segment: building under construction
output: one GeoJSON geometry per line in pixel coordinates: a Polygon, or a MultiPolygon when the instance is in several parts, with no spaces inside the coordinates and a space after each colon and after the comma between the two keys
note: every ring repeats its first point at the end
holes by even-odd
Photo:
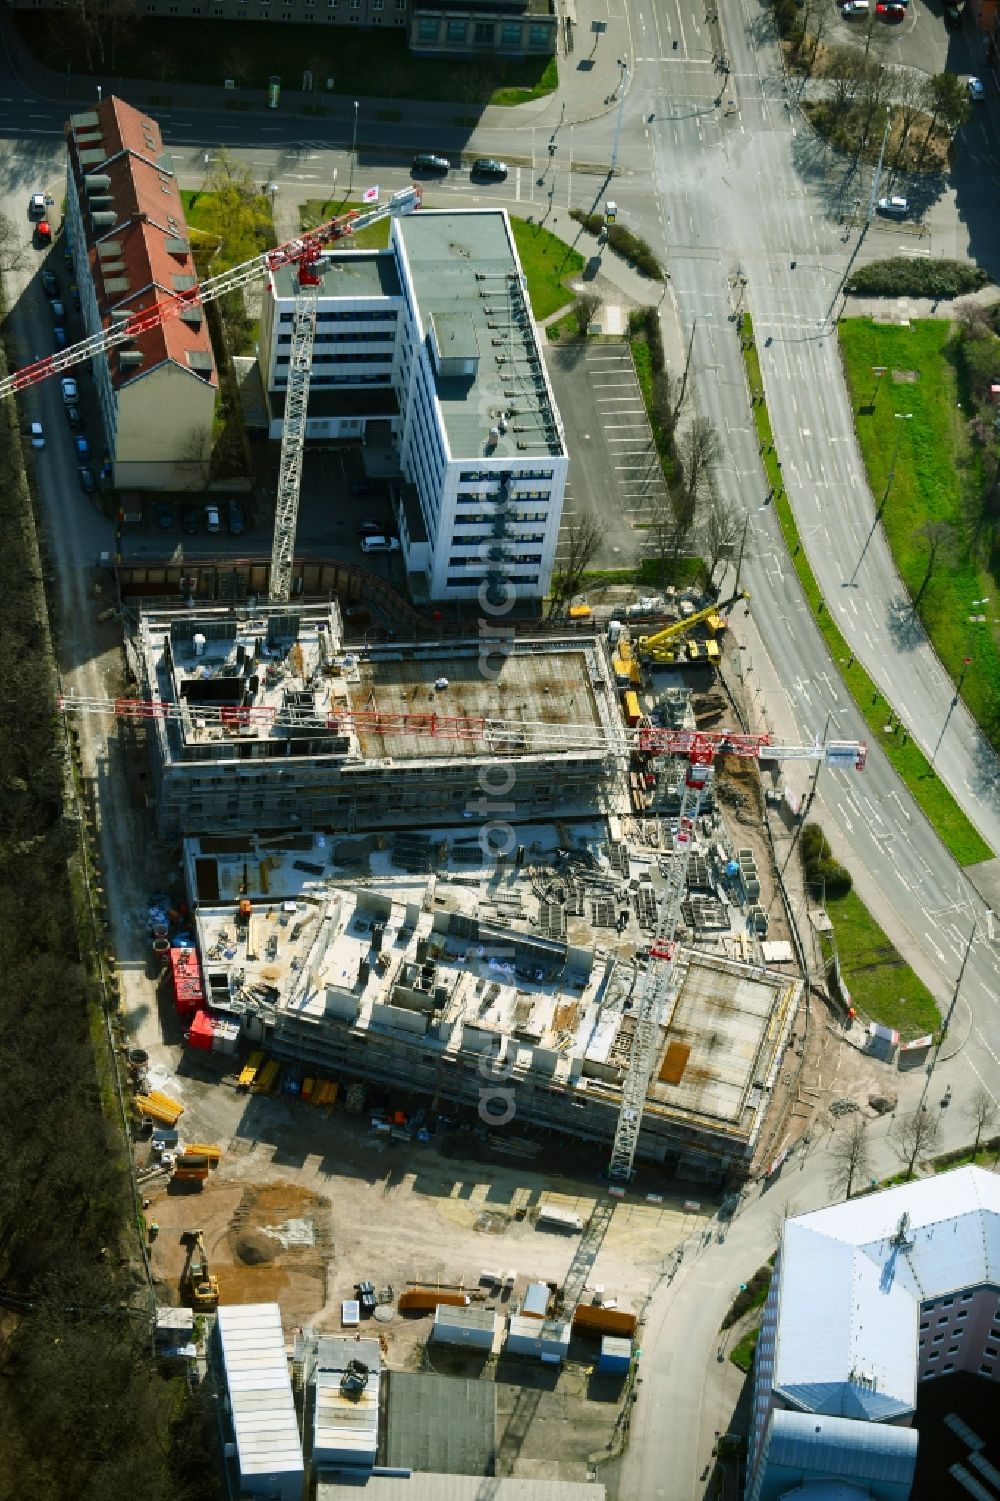
{"type": "Polygon", "coordinates": [[[305,828],[341,832],[428,823],[524,823],[541,818],[601,811],[617,789],[628,751],[604,643],[577,637],[493,641],[390,642],[345,649],[339,608],[334,603],[318,607],[144,613],[140,620],[136,655],[141,697],[118,706],[119,713],[146,723],[153,748],[157,820],[163,834],[305,828]]]}
{"type": "MultiPolygon", "coordinates": [[[[635,1024],[637,981],[644,964],[638,911],[618,943],[596,944],[590,920],[577,919],[559,934],[531,865],[543,857],[529,845],[526,868],[508,870],[499,885],[469,839],[442,840],[401,831],[359,865],[359,848],[374,841],[311,839],[310,849],[267,853],[262,845],[236,852],[233,839],[192,841],[187,849],[188,881],[198,905],[198,928],[210,1004],[217,1015],[236,1015],[246,1036],[307,1078],[357,1079],[421,1096],[437,1111],[460,1105],[477,1111],[500,1151],[526,1127],[609,1148],[614,1137],[635,1024]],[[256,895],[260,867],[273,893],[271,901],[256,895]],[[369,883],[348,890],[346,865],[369,883]]],[[[747,1169],[759,1137],[800,995],[799,979],[727,956],[740,953],[737,923],[731,949],[719,942],[713,954],[684,949],[672,1001],[659,1032],[637,1153],[684,1177],[720,1182],[747,1169]]]]}

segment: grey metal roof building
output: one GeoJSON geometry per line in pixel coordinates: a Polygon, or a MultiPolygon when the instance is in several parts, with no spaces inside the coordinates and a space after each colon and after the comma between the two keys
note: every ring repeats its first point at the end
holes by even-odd
{"type": "MultiPolygon", "coordinates": [[[[770,1490],[772,1469],[794,1435],[826,1433],[838,1455],[847,1455],[852,1433],[859,1454],[888,1441],[874,1434],[874,1425],[909,1425],[915,1415],[918,1383],[961,1371],[1000,1381],[1000,1178],[982,1169],[967,1167],[856,1199],[787,1221],[783,1232],[755,1359],[754,1424],[751,1445],[751,1501],[784,1492],[770,1490]],[[788,1409],[812,1415],[806,1428],[787,1424],[788,1409]],[[820,1417],[844,1424],[833,1431],[820,1417]]],[[[851,1459],[831,1460],[833,1476],[849,1475],[851,1459]]]]}
{"type": "Polygon", "coordinates": [[[496,1443],[496,1385],[492,1382],[399,1371],[388,1372],[387,1418],[383,1446],[383,1463],[391,1469],[405,1468],[432,1473],[489,1476],[494,1472],[496,1443]]]}
{"type": "Polygon", "coordinates": [[[853,1495],[885,1501],[906,1501],[915,1471],[918,1435],[914,1429],[884,1424],[859,1424],[843,1418],[818,1418],[814,1415],[776,1410],[771,1418],[766,1479],[756,1494],[760,1501],[774,1501],[802,1487],[800,1494],[812,1501],[830,1501],[841,1492],[837,1488],[845,1485],[853,1495]]]}
{"type": "Polygon", "coordinates": [[[234,1433],[240,1493],[289,1501],[300,1501],[304,1475],[303,1456],[288,1369],[279,1305],[273,1304],[220,1306],[215,1328],[228,1395],[228,1415],[234,1433]]]}
{"type": "Polygon", "coordinates": [[[519,1477],[493,1478],[485,1486],[482,1476],[414,1472],[407,1477],[368,1475],[362,1483],[352,1479],[319,1478],[316,1489],[316,1501],[483,1501],[487,1494],[490,1501],[605,1501],[606,1491],[604,1485],[592,1483],[550,1481],[519,1477]]]}

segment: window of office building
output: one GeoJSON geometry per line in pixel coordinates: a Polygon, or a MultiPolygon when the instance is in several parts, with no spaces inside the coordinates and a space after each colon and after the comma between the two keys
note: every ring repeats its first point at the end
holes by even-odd
{"type": "Polygon", "coordinates": [[[487,22],[476,22],[475,27],[474,39],[477,45],[484,46],[492,46],[494,39],[494,27],[493,23],[487,22]]]}
{"type": "Polygon", "coordinates": [[[418,25],[418,40],[426,42],[435,42],[438,38],[439,25],[437,19],[433,18],[420,18],[418,25]]]}
{"type": "Polygon", "coordinates": [[[465,43],[467,32],[467,24],[465,20],[459,19],[454,19],[447,22],[447,40],[452,43],[465,43]]]}
{"type": "Polygon", "coordinates": [[[521,44],[521,24],[514,22],[506,22],[501,25],[501,46],[506,47],[518,48],[521,44]]]}
{"type": "Polygon", "coordinates": [[[529,29],[529,45],[532,47],[540,47],[547,46],[550,40],[551,33],[549,27],[543,24],[533,23],[529,29]]]}

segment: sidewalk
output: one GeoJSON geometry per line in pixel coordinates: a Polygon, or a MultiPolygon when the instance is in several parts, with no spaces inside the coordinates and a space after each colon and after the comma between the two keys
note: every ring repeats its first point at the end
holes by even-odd
{"type": "MultiPolygon", "coordinates": [[[[302,118],[304,135],[326,134],[332,125],[343,125],[347,140],[354,126],[354,91],[349,95],[305,92],[284,86],[277,115],[267,107],[266,89],[225,90],[180,83],[58,72],[42,62],[22,44],[9,9],[0,9],[0,42],[19,81],[34,94],[50,101],[65,102],[67,113],[94,102],[98,85],[155,114],[157,107],[214,110],[230,108],[244,118],[302,118]]],[[[483,106],[475,129],[505,131],[543,126],[555,133],[563,126],[584,123],[616,108],[621,71],[616,59],[631,56],[627,13],[611,18],[601,0],[578,0],[571,52],[565,53],[565,28],[560,28],[559,87],[551,96],[510,108],[483,106]],[[591,22],[599,20],[607,23],[606,33],[592,33],[591,22]]],[[[404,109],[407,124],[454,127],[467,119],[475,106],[455,101],[427,102],[360,94],[362,131],[358,144],[364,149],[363,129],[365,116],[404,109]]],[[[220,52],[228,47],[226,26],[218,26],[220,52]]],[[[407,155],[413,148],[401,128],[400,151],[407,155]]],[[[205,36],[211,35],[212,22],[204,23],[205,36]]],[[[456,68],[468,60],[456,57],[456,68]]]]}

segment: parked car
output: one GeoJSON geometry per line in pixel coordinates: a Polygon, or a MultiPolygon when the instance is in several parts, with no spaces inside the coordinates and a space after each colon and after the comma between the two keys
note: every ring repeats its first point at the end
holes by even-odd
{"type": "Polygon", "coordinates": [[[189,504],[183,507],[182,512],[182,528],[185,533],[189,535],[197,534],[199,527],[199,513],[196,506],[189,504]]]}
{"type": "Polygon", "coordinates": [[[83,427],[83,422],[79,408],[74,405],[64,406],[64,410],[69,427],[74,430],[78,429],[83,427]]]}
{"type": "Polygon", "coordinates": [[[479,158],[474,161],[471,170],[471,176],[476,177],[485,177],[493,179],[502,180],[508,176],[508,166],[502,161],[495,158],[479,158]]]}
{"type": "Polygon", "coordinates": [[[60,382],[63,401],[67,404],[76,404],[78,400],[78,389],[76,379],[69,377],[63,377],[60,382]]]}
{"type": "Polygon", "coordinates": [[[30,434],[32,447],[36,449],[43,449],[45,446],[44,434],[42,425],[38,420],[30,423],[30,434]]]}
{"type": "Polygon", "coordinates": [[[400,543],[397,538],[384,535],[363,536],[360,544],[362,552],[366,554],[373,553],[388,553],[400,551],[400,543]]]}
{"type": "Polygon", "coordinates": [[[983,83],[978,77],[972,76],[967,80],[967,88],[970,99],[974,101],[982,99],[985,94],[985,88],[983,83]]]}
{"type": "Polygon", "coordinates": [[[352,495],[360,497],[366,497],[382,495],[386,494],[386,486],[384,481],[369,478],[365,478],[352,482],[350,489],[352,495]]]}
{"type": "Polygon", "coordinates": [[[356,533],[359,537],[372,536],[381,536],[389,534],[389,530],[384,523],[372,520],[368,520],[360,522],[356,528],[356,533]]]}
{"type": "Polygon", "coordinates": [[[205,506],[205,518],[206,530],[211,534],[219,534],[222,530],[221,514],[218,506],[210,504],[205,506]]]}
{"type": "Polygon", "coordinates": [[[240,535],[245,531],[246,527],[245,515],[241,504],[236,499],[229,499],[226,504],[226,521],[229,532],[233,535],[240,535]]]}
{"type": "Polygon", "coordinates": [[[847,0],[842,9],[842,15],[847,19],[861,19],[868,16],[870,12],[870,5],[869,0],[847,0]]]}
{"type": "Polygon", "coordinates": [[[411,170],[414,174],[431,173],[446,173],[451,170],[451,161],[446,157],[430,153],[419,153],[412,159],[411,170]]]}
{"type": "Polygon", "coordinates": [[[50,309],[54,322],[59,323],[64,323],[65,319],[65,307],[62,301],[55,297],[50,303],[50,309]]]}
{"type": "Polygon", "coordinates": [[[374,1313],[377,1302],[374,1285],[369,1281],[364,1281],[356,1285],[356,1291],[362,1315],[368,1316],[374,1313]]]}
{"type": "Polygon", "coordinates": [[[68,338],[65,326],[58,324],[53,327],[53,342],[57,351],[66,348],[68,343],[68,338]]]}
{"type": "Polygon", "coordinates": [[[46,246],[51,244],[51,227],[47,219],[42,219],[36,224],[35,233],[35,239],[38,247],[46,246]]]}
{"type": "Polygon", "coordinates": [[[78,433],[74,437],[73,442],[75,451],[79,460],[87,460],[90,456],[90,450],[87,438],[83,435],[78,433]]]}
{"type": "Polygon", "coordinates": [[[49,269],[43,268],[41,272],[41,281],[44,292],[50,298],[58,297],[60,292],[60,283],[58,277],[49,269]]]}
{"type": "Polygon", "coordinates": [[[96,488],[93,474],[90,468],[80,465],[78,469],[79,482],[82,490],[86,493],[92,493],[96,488]]]}
{"type": "Polygon", "coordinates": [[[949,4],[944,7],[943,17],[945,28],[950,31],[954,31],[960,29],[961,25],[961,14],[958,6],[953,4],[949,4]]]}
{"type": "Polygon", "coordinates": [[[174,522],[174,510],[172,505],[168,502],[161,501],[156,503],[154,507],[154,513],[157,527],[162,530],[172,529],[174,522]]]}
{"type": "Polygon", "coordinates": [[[885,22],[899,22],[903,20],[906,13],[906,5],[902,3],[881,3],[876,5],[876,12],[885,22]]]}
{"type": "Polygon", "coordinates": [[[909,211],[908,199],[901,196],[887,196],[879,199],[877,203],[878,212],[884,216],[900,218],[906,217],[909,211]]]}
{"type": "Polygon", "coordinates": [[[31,195],[29,200],[28,215],[29,219],[36,222],[45,219],[46,215],[46,200],[45,195],[41,192],[36,192],[31,195]]]}

